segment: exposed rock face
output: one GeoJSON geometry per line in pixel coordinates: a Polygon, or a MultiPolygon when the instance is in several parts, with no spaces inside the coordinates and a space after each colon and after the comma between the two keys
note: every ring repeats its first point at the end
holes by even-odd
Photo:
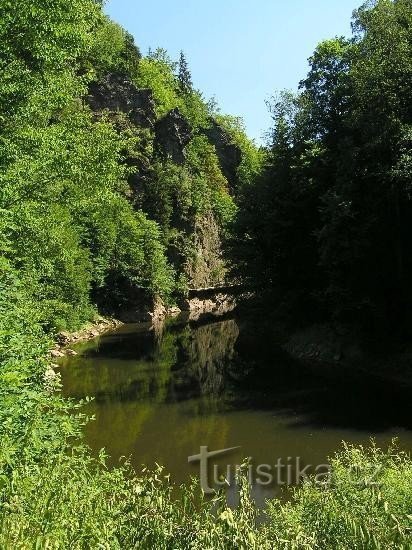
{"type": "Polygon", "coordinates": [[[223,173],[232,188],[236,188],[238,181],[237,170],[242,160],[242,154],[240,148],[232,142],[229,135],[215,120],[211,119],[210,121],[211,127],[203,129],[204,134],[215,147],[216,151],[221,167],[223,173]]]}
{"type": "Polygon", "coordinates": [[[127,114],[134,125],[146,128],[153,128],[155,120],[155,105],[151,89],[138,89],[128,77],[119,73],[107,74],[100,82],[91,83],[89,90],[89,94],[87,98],[87,102],[92,109],[97,112],[106,109],[115,112],[121,112],[127,114]]]}
{"type": "Polygon", "coordinates": [[[208,212],[203,215],[198,217],[194,226],[194,258],[187,266],[186,271],[191,287],[200,288],[218,285],[224,281],[225,272],[222,249],[222,245],[219,227],[214,217],[212,212],[208,212]]]}
{"type": "Polygon", "coordinates": [[[179,305],[181,310],[185,312],[189,312],[191,321],[196,320],[205,315],[208,314],[218,317],[234,311],[237,307],[238,301],[237,297],[231,294],[227,294],[223,292],[216,292],[213,297],[206,298],[198,297],[183,299],[179,305]]]}
{"type": "MultiPolygon", "coordinates": [[[[152,91],[148,89],[138,89],[127,75],[117,72],[107,74],[98,82],[92,83],[86,100],[91,108],[99,115],[104,109],[110,112],[118,130],[148,128],[150,132],[142,132],[142,138],[150,141],[147,159],[138,151],[135,156],[129,150],[124,162],[135,169],[129,177],[129,198],[135,205],[139,205],[140,195],[151,176],[150,172],[152,144],[152,138],[155,152],[165,159],[169,158],[175,165],[183,165],[185,161],[185,149],[193,137],[192,128],[187,120],[177,107],[156,121],[155,104],[152,91]],[[128,118],[116,116],[116,113],[124,113],[128,118]]],[[[193,252],[188,258],[185,246],[177,245],[169,249],[169,259],[179,272],[184,271],[191,286],[198,288],[219,285],[225,280],[225,265],[222,249],[222,239],[219,226],[212,212],[207,212],[190,220],[178,220],[178,229],[183,236],[182,241],[188,242],[193,252]]],[[[134,288],[129,288],[124,280],[120,285],[124,294],[121,303],[107,304],[105,297],[98,297],[97,301],[106,313],[114,315],[123,322],[147,321],[165,316],[163,309],[148,296],[147,292],[134,288]]],[[[210,120],[210,128],[202,130],[205,136],[215,148],[223,173],[232,188],[237,186],[237,170],[241,160],[241,152],[224,129],[216,121],[210,120]]],[[[192,310],[208,312],[225,310],[227,299],[222,299],[217,305],[212,301],[192,305],[192,310]]]]}
{"type": "Polygon", "coordinates": [[[175,108],[164,117],[157,122],[155,126],[155,148],[165,157],[170,157],[173,162],[180,165],[184,164],[185,158],[184,150],[186,146],[190,141],[192,137],[191,129],[188,122],[180,112],[178,108],[175,108]]]}
{"type": "Polygon", "coordinates": [[[297,360],[316,374],[321,373],[323,377],[335,379],[339,377],[354,380],[359,376],[363,379],[366,375],[371,384],[377,381],[391,384],[395,383],[397,387],[412,388],[412,375],[411,371],[412,355],[412,346],[403,345],[396,348],[379,348],[378,343],[374,341],[373,346],[362,341],[358,333],[351,327],[339,327],[339,330],[327,324],[310,326],[300,330],[289,336],[288,340],[282,347],[292,358],[297,360]]]}
{"type": "Polygon", "coordinates": [[[294,358],[311,365],[315,364],[328,366],[333,365],[342,365],[348,358],[350,362],[355,362],[361,359],[361,353],[359,348],[352,342],[337,333],[328,325],[315,325],[298,331],[291,336],[286,344],[282,348],[294,358]]]}

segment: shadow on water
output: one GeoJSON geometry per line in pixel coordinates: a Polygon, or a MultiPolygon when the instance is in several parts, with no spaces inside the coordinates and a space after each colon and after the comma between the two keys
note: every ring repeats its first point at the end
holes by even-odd
{"type": "Polygon", "coordinates": [[[392,428],[412,429],[411,388],[401,386],[355,370],[349,371],[332,367],[327,371],[319,372],[294,360],[271,340],[270,329],[254,325],[254,329],[241,325],[240,335],[236,344],[237,367],[242,374],[237,376],[239,387],[244,389],[266,408],[284,409],[300,413],[297,425],[310,425],[366,431],[377,433],[386,431],[392,428]]]}
{"type": "MultiPolygon", "coordinates": [[[[198,473],[198,465],[188,465],[188,457],[198,453],[201,445],[210,449],[241,448],[230,459],[237,465],[246,456],[252,457],[256,464],[273,464],[278,457],[300,457],[305,464],[324,464],[328,457],[340,447],[342,440],[357,444],[367,444],[371,437],[376,438],[378,444],[386,447],[394,436],[399,436],[401,447],[412,452],[410,392],[353,374],[349,377],[339,372],[322,374],[291,360],[274,340],[270,327],[235,318],[189,322],[183,317],[154,328],[143,325],[130,325],[77,347],[79,355],[62,360],[61,369],[64,395],[79,399],[90,395],[95,400],[86,407],[96,420],[88,424],[85,431],[86,441],[97,452],[102,446],[106,448],[114,465],[122,456],[131,457],[134,466],[161,464],[172,474],[172,479],[179,483],[198,473]]],[[[278,492],[261,488],[256,500],[261,501],[278,492]]]]}

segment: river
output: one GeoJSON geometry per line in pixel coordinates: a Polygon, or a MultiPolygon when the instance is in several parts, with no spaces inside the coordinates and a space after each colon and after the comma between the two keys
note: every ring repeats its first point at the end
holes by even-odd
{"type": "MultiPolygon", "coordinates": [[[[190,322],[179,317],[156,328],[145,325],[127,325],[74,348],[79,355],[65,358],[61,363],[63,395],[77,399],[95,398],[84,410],[96,418],[85,427],[85,440],[95,453],[104,447],[109,455],[110,464],[117,464],[122,457],[129,457],[138,473],[144,464],[152,469],[156,463],[162,465],[176,484],[187,482],[191,476],[199,477],[199,461],[187,458],[200,454],[200,447],[207,447],[208,452],[236,447],[237,449],[209,461],[208,486],[214,486],[220,475],[230,476],[246,456],[250,458],[249,470],[253,484],[253,495],[260,506],[267,497],[287,498],[286,487],[299,483],[301,467],[308,473],[326,474],[329,456],[342,447],[342,441],[367,445],[373,437],[379,446],[387,447],[395,436],[401,448],[412,452],[412,415],[409,392],[361,378],[348,380],[338,375],[325,377],[297,364],[284,354],[261,323],[234,318],[190,322]],[[214,463],[218,474],[214,476],[214,463]]],[[[236,490],[233,485],[227,490],[229,501],[236,503],[236,490]]]]}

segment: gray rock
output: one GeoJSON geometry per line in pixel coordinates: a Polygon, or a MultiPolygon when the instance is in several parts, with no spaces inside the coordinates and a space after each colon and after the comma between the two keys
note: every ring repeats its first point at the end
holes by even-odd
{"type": "Polygon", "coordinates": [[[242,153],[240,149],[236,144],[232,143],[230,135],[213,119],[210,119],[210,128],[206,128],[202,130],[203,134],[207,137],[210,143],[215,146],[216,151],[222,171],[229,183],[232,189],[236,188],[238,181],[237,171],[242,159],[242,153]]]}
{"type": "Polygon", "coordinates": [[[51,350],[50,353],[51,357],[55,358],[59,358],[64,357],[64,353],[63,353],[59,350],[51,350]]]}
{"type": "Polygon", "coordinates": [[[110,73],[97,82],[92,83],[89,88],[89,94],[85,100],[94,112],[99,112],[105,109],[114,112],[121,112],[128,115],[132,123],[138,126],[146,128],[153,128],[156,116],[155,113],[155,105],[151,89],[138,89],[128,77],[119,73],[110,73]]]}
{"type": "Polygon", "coordinates": [[[57,338],[57,342],[62,345],[64,345],[70,342],[72,337],[72,336],[69,332],[63,331],[62,331],[58,333],[57,338]]]}
{"type": "Polygon", "coordinates": [[[60,375],[53,370],[53,365],[49,365],[43,376],[44,386],[45,390],[51,393],[52,392],[58,389],[59,386],[61,381],[60,375]]]}
{"type": "Polygon", "coordinates": [[[155,124],[155,149],[164,157],[168,157],[175,163],[180,165],[184,163],[185,159],[185,148],[192,138],[192,132],[189,124],[177,107],[175,108],[155,124]]]}
{"type": "Polygon", "coordinates": [[[184,265],[185,273],[192,288],[203,288],[223,284],[225,272],[222,245],[219,225],[212,211],[208,211],[196,217],[195,223],[193,229],[193,249],[195,253],[184,265]]]}

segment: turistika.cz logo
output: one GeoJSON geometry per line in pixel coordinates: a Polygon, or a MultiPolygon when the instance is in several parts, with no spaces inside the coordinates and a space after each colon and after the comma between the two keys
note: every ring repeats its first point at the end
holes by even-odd
{"type": "MultiPolygon", "coordinates": [[[[301,457],[295,457],[279,458],[271,464],[254,464],[250,457],[243,465],[227,464],[222,472],[222,467],[217,464],[213,463],[214,459],[220,459],[240,450],[240,446],[217,450],[209,451],[208,446],[201,446],[199,454],[188,456],[188,463],[199,463],[200,484],[202,491],[206,494],[214,494],[218,488],[229,487],[237,483],[240,474],[246,475],[250,486],[259,486],[263,487],[274,486],[282,487],[297,486],[311,477],[316,484],[325,486],[333,483],[333,471],[330,464],[323,464],[313,465],[304,463],[301,457]]],[[[361,481],[371,486],[377,485],[375,481],[380,468],[371,464],[361,481]]],[[[354,470],[353,480],[354,484],[360,483],[359,478],[359,472],[354,470]]]]}

